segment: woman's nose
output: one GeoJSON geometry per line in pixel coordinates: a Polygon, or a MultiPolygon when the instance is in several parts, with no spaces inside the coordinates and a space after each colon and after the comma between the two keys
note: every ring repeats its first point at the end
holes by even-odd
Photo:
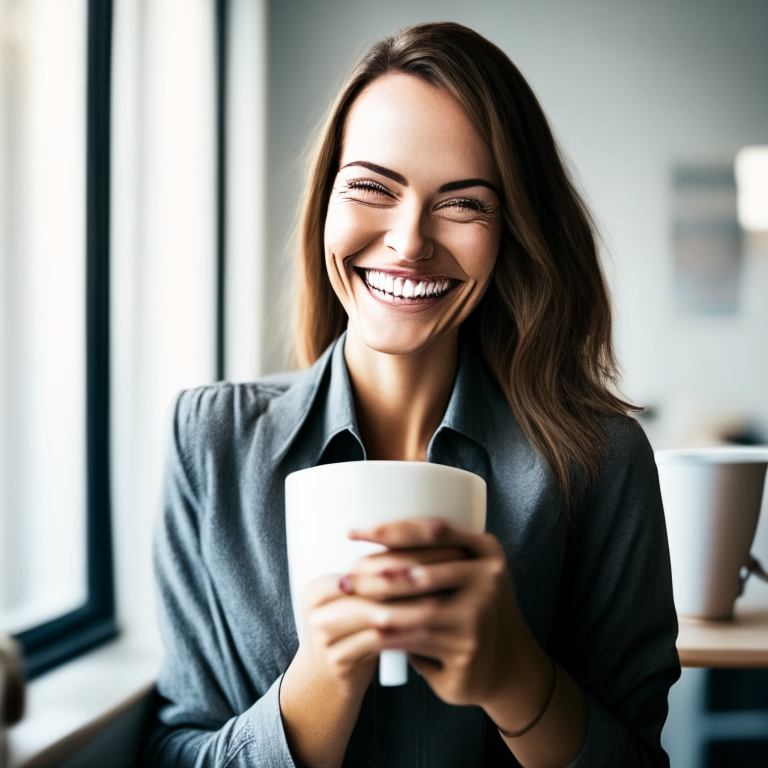
{"type": "Polygon", "coordinates": [[[384,244],[396,252],[403,259],[409,261],[417,261],[430,258],[434,251],[434,243],[426,229],[426,224],[421,209],[415,205],[403,208],[392,223],[384,238],[384,244]]]}

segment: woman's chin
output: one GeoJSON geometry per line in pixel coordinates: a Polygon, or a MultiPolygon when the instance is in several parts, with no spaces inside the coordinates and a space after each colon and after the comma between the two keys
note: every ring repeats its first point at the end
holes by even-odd
{"type": "Polygon", "coordinates": [[[353,335],[368,349],[382,354],[404,356],[417,354],[424,351],[445,335],[444,331],[440,333],[437,328],[426,327],[422,324],[398,323],[383,324],[376,322],[368,322],[361,319],[356,323],[350,323],[350,329],[353,335]]]}

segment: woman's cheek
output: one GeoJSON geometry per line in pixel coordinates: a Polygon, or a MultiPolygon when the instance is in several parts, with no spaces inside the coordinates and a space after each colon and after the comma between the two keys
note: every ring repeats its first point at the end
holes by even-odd
{"type": "Polygon", "coordinates": [[[350,204],[339,204],[329,206],[324,232],[326,251],[331,253],[336,258],[344,259],[361,251],[376,240],[382,232],[382,225],[381,216],[373,209],[368,209],[350,204]]]}
{"type": "Polygon", "coordinates": [[[497,232],[488,228],[474,228],[466,225],[462,227],[456,227],[451,231],[442,233],[441,242],[442,246],[447,249],[466,276],[479,283],[486,281],[492,273],[501,246],[501,237],[497,232]]]}

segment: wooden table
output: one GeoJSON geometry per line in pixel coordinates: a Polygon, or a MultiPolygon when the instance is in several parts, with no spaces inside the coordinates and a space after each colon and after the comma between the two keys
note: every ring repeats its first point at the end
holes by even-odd
{"type": "Polygon", "coordinates": [[[768,668],[768,609],[736,611],[732,621],[713,621],[679,617],[679,633],[677,645],[682,667],[730,668],[768,668]]]}

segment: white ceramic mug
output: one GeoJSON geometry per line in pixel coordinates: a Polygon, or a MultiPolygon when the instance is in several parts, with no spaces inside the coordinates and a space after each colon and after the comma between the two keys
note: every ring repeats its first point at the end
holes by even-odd
{"type": "Polygon", "coordinates": [[[732,615],[734,603],[742,588],[741,570],[750,566],[750,550],[758,522],[768,461],[768,448],[737,447],[724,447],[657,451],[655,455],[658,468],[669,541],[674,597],[678,615],[711,619],[729,619],[732,615]]]}
{"type": "MultiPolygon", "coordinates": [[[[484,532],[486,513],[486,483],[480,477],[464,470],[426,462],[360,461],[323,465],[292,473],[286,479],[286,531],[291,596],[300,643],[303,633],[299,608],[301,593],[310,582],[324,575],[349,573],[360,558],[384,550],[382,546],[368,542],[350,540],[347,533],[353,529],[364,529],[394,521],[432,517],[441,518],[457,526],[477,532],[484,532]]],[[[407,681],[407,664],[404,652],[392,650],[380,654],[379,677],[381,685],[401,685],[407,681]]]]}

